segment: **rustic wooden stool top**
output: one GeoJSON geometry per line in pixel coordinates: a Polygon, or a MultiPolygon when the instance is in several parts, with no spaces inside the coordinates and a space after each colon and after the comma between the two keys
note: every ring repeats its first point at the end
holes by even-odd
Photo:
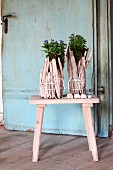
{"type": "Polygon", "coordinates": [[[97,148],[95,135],[93,123],[91,111],[91,107],[93,106],[93,103],[99,103],[99,99],[97,97],[93,96],[93,98],[87,99],[89,98],[83,99],[69,99],[65,98],[57,99],[43,99],[38,96],[32,96],[30,100],[30,104],[36,104],[37,107],[36,122],[34,135],[33,148],[33,156],[32,160],[33,162],[37,162],[38,160],[39,153],[40,137],[42,128],[42,124],[44,111],[45,106],[48,104],[82,104],[82,107],[84,118],[86,129],[87,137],[88,141],[89,149],[92,153],[93,159],[93,161],[98,161],[98,153],[97,148]]]}

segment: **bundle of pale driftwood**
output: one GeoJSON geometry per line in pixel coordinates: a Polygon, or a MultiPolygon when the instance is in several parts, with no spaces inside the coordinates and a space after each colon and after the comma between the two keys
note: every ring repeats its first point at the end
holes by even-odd
{"type": "Polygon", "coordinates": [[[73,94],[71,95],[78,94],[85,94],[86,92],[86,69],[92,57],[93,53],[92,49],[87,60],[86,62],[86,56],[88,52],[89,51],[85,51],[84,54],[78,62],[77,64],[76,62],[73,54],[73,50],[72,52],[69,47],[68,47],[66,51],[66,55],[68,56],[67,59],[67,67],[69,79],[68,83],[68,87],[69,93],[73,94]]]}
{"type": "MultiPolygon", "coordinates": [[[[49,99],[56,98],[60,98],[63,96],[64,84],[64,77],[62,65],[59,57],[58,60],[59,70],[56,63],[56,59],[52,59],[52,61],[49,60],[49,58],[46,58],[44,64],[40,73],[40,96],[43,98],[51,98],[49,99]]],[[[92,49],[91,51],[87,60],[86,61],[86,56],[88,51],[85,51],[84,54],[78,62],[77,64],[76,62],[73,53],[68,46],[65,53],[65,57],[68,56],[67,58],[67,67],[69,79],[68,83],[68,87],[69,93],[73,95],[76,94],[85,94],[86,92],[86,69],[92,57],[93,53],[92,49]],[[67,54],[68,52],[68,55],[67,54]]]]}
{"type": "Polygon", "coordinates": [[[53,61],[49,61],[49,58],[46,58],[44,64],[40,73],[40,96],[43,98],[61,98],[63,94],[64,84],[64,77],[62,65],[60,59],[59,57],[58,59],[58,63],[59,67],[57,67],[56,60],[54,59],[51,60],[53,61]]]}

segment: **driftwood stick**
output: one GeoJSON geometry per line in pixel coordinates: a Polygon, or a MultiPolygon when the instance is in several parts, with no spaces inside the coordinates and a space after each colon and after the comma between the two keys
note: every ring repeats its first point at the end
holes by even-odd
{"type": "Polygon", "coordinates": [[[44,98],[48,97],[47,96],[47,83],[46,85],[47,81],[47,77],[45,77],[44,88],[44,98]]]}
{"type": "Polygon", "coordinates": [[[46,76],[48,72],[48,69],[49,61],[50,60],[46,59],[43,66],[41,75],[39,76],[43,77],[39,79],[41,79],[40,83],[41,81],[41,89],[40,87],[41,91],[41,96],[45,98],[46,98],[46,93],[47,95],[46,91],[47,87],[46,88],[46,83],[47,79],[46,81],[46,76]]]}
{"type": "MultiPolygon", "coordinates": [[[[50,94],[51,96],[50,91],[50,72],[48,72],[47,77],[47,88],[48,94],[48,98],[50,98],[50,94]]],[[[50,63],[49,64],[50,66],[50,63]]]]}
{"type": "Polygon", "coordinates": [[[45,67],[46,72],[45,70],[46,77],[44,78],[46,78],[45,87],[45,95],[48,99],[49,94],[48,93],[48,75],[49,63],[49,58],[47,58],[46,69],[45,67]]]}
{"type": "Polygon", "coordinates": [[[55,88],[53,82],[54,79],[53,74],[53,66],[51,61],[50,64],[50,75],[51,79],[50,77],[51,81],[51,86],[50,84],[51,92],[51,98],[55,98],[54,89],[55,88]]]}
{"type": "Polygon", "coordinates": [[[86,58],[88,51],[88,50],[84,52],[84,57],[86,60],[86,58]]]}
{"type": "Polygon", "coordinates": [[[81,63],[85,68],[85,58],[84,55],[81,59],[81,63]]]}
{"type": "Polygon", "coordinates": [[[40,72],[40,85],[42,82],[42,78],[44,70],[44,63],[40,72]]]}
{"type": "Polygon", "coordinates": [[[68,76],[69,78],[72,77],[72,67],[70,57],[67,59],[67,64],[68,76]]]}
{"type": "MultiPolygon", "coordinates": [[[[86,83],[86,74],[85,61],[85,57],[82,57],[82,68],[83,66],[82,70],[81,81],[81,88],[84,89],[85,89],[86,83]]],[[[83,92],[84,92],[84,91],[83,90],[83,92]]]]}
{"type": "Polygon", "coordinates": [[[87,60],[85,64],[86,66],[85,67],[87,68],[91,59],[93,55],[93,51],[92,49],[87,60]]]}
{"type": "Polygon", "coordinates": [[[62,65],[60,59],[61,58],[58,58],[59,68],[60,66],[60,71],[58,71],[59,81],[60,88],[59,86],[60,90],[60,97],[62,97],[63,93],[64,85],[64,81],[63,83],[64,79],[64,75],[62,65]]]}
{"type": "Polygon", "coordinates": [[[52,84],[53,86],[52,79],[52,65],[50,61],[50,84],[51,82],[50,87],[50,98],[52,98],[52,89],[53,91],[52,84]]]}
{"type": "Polygon", "coordinates": [[[56,83],[54,75],[54,68],[52,63],[51,62],[52,70],[52,80],[53,84],[52,82],[52,87],[53,91],[52,89],[52,94],[53,98],[56,98],[55,93],[55,83],[56,83]]]}
{"type": "Polygon", "coordinates": [[[78,76],[80,72],[80,68],[82,64],[82,57],[78,62],[77,68],[78,74],[78,76]]]}
{"type": "Polygon", "coordinates": [[[76,65],[73,53],[70,49],[69,51],[69,55],[71,62],[72,70],[72,74],[73,78],[78,78],[77,69],[77,65],[76,65]]]}
{"type": "Polygon", "coordinates": [[[45,81],[45,80],[47,69],[46,69],[48,61],[48,58],[46,59],[45,60],[43,72],[42,79],[42,83],[46,82],[45,81]]]}
{"type": "Polygon", "coordinates": [[[68,50],[69,50],[69,46],[67,46],[65,51],[64,56],[64,57],[66,61],[68,50]]]}
{"type": "MultiPolygon", "coordinates": [[[[73,79],[77,80],[78,78],[77,66],[74,58],[73,52],[69,49],[69,56],[71,61],[72,71],[72,75],[73,79]]],[[[73,85],[74,89],[79,89],[79,87],[77,81],[76,81],[72,83],[74,84],[73,85]]],[[[74,93],[79,93],[79,91],[78,90],[74,90],[73,94],[74,93]]]]}
{"type": "Polygon", "coordinates": [[[58,61],[60,69],[61,78],[64,79],[64,75],[61,62],[59,57],[58,56],[58,61]]]}
{"type": "Polygon", "coordinates": [[[60,93],[59,84],[58,73],[56,64],[56,60],[54,59],[52,59],[53,69],[53,74],[55,83],[55,87],[58,99],[59,97],[60,99],[60,93]]]}
{"type": "Polygon", "coordinates": [[[80,68],[80,74],[79,72],[80,78],[80,89],[84,89],[80,92],[82,93],[85,93],[86,79],[86,75],[85,68],[82,64],[80,68]]]}
{"type": "Polygon", "coordinates": [[[81,89],[80,93],[85,93],[85,89],[84,91],[86,84],[86,76],[85,63],[85,56],[84,56],[79,60],[78,65],[78,73],[80,81],[80,89],[81,89]]]}
{"type": "Polygon", "coordinates": [[[68,57],[67,60],[67,65],[68,75],[69,81],[68,85],[69,93],[71,93],[72,85],[72,81],[69,80],[72,79],[72,69],[70,57],[68,57]]]}
{"type": "Polygon", "coordinates": [[[40,96],[43,97],[44,97],[44,93],[45,93],[44,89],[43,78],[46,65],[46,62],[48,61],[45,61],[41,71],[40,74],[40,96]]]}
{"type": "Polygon", "coordinates": [[[41,81],[42,81],[43,69],[42,69],[40,73],[40,85],[39,83],[40,89],[40,94],[41,98],[43,96],[42,93],[43,95],[42,88],[41,83],[42,85],[41,81]]]}
{"type": "Polygon", "coordinates": [[[60,96],[61,98],[62,90],[62,85],[61,78],[61,74],[59,70],[58,71],[58,75],[59,87],[60,96]]]}
{"type": "Polygon", "coordinates": [[[51,67],[52,77],[52,81],[51,85],[52,89],[52,98],[55,98],[55,83],[53,70],[53,68],[54,70],[53,65],[51,61],[51,67]]]}

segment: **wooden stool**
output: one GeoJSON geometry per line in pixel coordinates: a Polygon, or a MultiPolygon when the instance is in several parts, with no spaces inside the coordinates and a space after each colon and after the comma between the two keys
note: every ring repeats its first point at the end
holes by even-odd
{"type": "Polygon", "coordinates": [[[99,103],[99,99],[97,97],[93,96],[93,98],[89,99],[69,99],[65,98],[59,99],[43,99],[38,96],[32,96],[30,100],[30,104],[36,104],[37,108],[36,118],[36,122],[34,135],[33,148],[33,156],[32,161],[37,163],[39,154],[40,138],[41,134],[42,126],[43,119],[44,109],[47,104],[78,104],[76,103],[82,104],[82,107],[84,118],[86,129],[87,137],[88,141],[89,149],[92,153],[93,161],[98,161],[98,153],[97,148],[95,135],[93,123],[91,111],[91,107],[93,106],[93,103],[99,103]]]}

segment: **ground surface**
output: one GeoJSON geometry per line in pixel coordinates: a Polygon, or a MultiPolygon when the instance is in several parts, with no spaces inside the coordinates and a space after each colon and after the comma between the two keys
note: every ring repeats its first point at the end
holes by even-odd
{"type": "Polygon", "coordinates": [[[39,162],[35,163],[31,163],[32,157],[32,150],[33,136],[33,132],[26,132],[8,131],[3,128],[5,127],[0,126],[0,170],[105,170],[105,169],[109,170],[113,170],[113,139],[107,139],[97,138],[98,151],[99,153],[100,158],[99,162],[94,162],[93,163],[91,154],[88,150],[87,138],[85,137],[74,136],[58,135],[42,134],[41,138],[41,142],[39,158],[39,162]]]}

